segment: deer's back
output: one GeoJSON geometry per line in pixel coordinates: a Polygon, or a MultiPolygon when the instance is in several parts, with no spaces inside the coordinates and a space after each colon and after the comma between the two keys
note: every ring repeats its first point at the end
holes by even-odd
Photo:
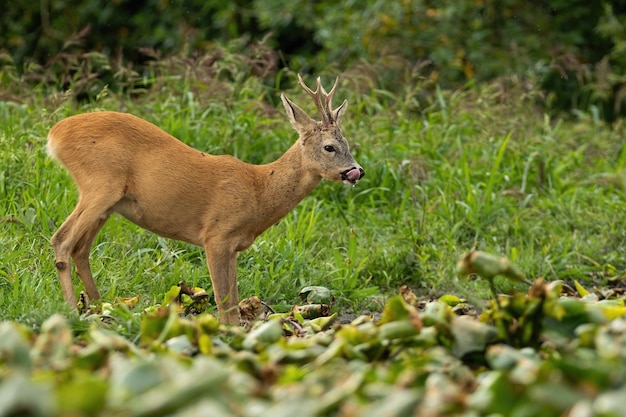
{"type": "Polygon", "coordinates": [[[100,161],[104,163],[115,161],[117,165],[134,161],[133,157],[138,156],[144,158],[152,153],[167,151],[185,152],[186,145],[176,139],[158,127],[140,118],[129,114],[113,112],[95,112],[72,116],[62,120],[52,127],[48,136],[48,148],[51,155],[59,160],[70,169],[72,164],[80,160],[89,160],[89,164],[100,161]]]}

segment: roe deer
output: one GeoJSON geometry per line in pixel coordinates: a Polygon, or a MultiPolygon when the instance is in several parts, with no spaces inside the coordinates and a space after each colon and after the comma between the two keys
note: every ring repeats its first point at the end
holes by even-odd
{"type": "Polygon", "coordinates": [[[291,123],[300,136],[286,153],[274,162],[263,165],[251,165],[228,155],[216,156],[207,154],[188,146],[151,123],[129,114],[113,112],[94,112],[69,117],[54,125],[48,134],[48,153],[65,165],[80,191],[77,206],[51,239],[64,299],[75,308],[77,303],[72,283],[70,255],[91,301],[100,297],[89,266],[89,253],[96,235],[112,213],[118,213],[137,225],[165,237],[181,240],[204,248],[221,322],[239,325],[238,294],[236,275],[236,258],[238,253],[250,247],[257,236],[283,217],[320,183],[322,178],[354,185],[364,174],[363,168],[354,161],[339,125],[347,106],[347,99],[337,109],[332,109],[332,98],[338,83],[338,77],[330,91],[326,92],[318,77],[316,91],[311,91],[298,74],[299,84],[313,99],[323,119],[318,123],[282,93],[281,99],[291,123]]]}

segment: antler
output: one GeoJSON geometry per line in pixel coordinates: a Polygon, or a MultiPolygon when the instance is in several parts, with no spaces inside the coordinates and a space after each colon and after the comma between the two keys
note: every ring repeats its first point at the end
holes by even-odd
{"type": "Polygon", "coordinates": [[[307,87],[299,73],[298,75],[298,81],[300,86],[304,89],[306,93],[312,97],[322,117],[323,124],[328,125],[333,125],[336,121],[336,113],[332,108],[332,98],[337,87],[339,78],[337,77],[333,86],[329,92],[327,93],[321,83],[320,77],[317,78],[316,86],[316,90],[314,91],[307,87]]]}

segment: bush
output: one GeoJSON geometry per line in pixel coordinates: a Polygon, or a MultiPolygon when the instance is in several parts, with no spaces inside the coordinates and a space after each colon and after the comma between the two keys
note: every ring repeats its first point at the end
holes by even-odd
{"type": "Polygon", "coordinates": [[[626,114],[626,54],[626,16],[623,11],[624,2],[616,1],[611,4],[590,3],[581,1],[571,2],[553,2],[560,7],[556,13],[555,26],[561,40],[553,50],[549,66],[540,69],[542,88],[548,92],[547,107],[557,110],[573,110],[592,111],[602,118],[611,121],[626,114]],[[563,13],[557,12],[561,10],[568,11],[563,13]],[[621,9],[620,14],[615,13],[621,9]]]}
{"type": "MultiPolygon", "coordinates": [[[[345,0],[333,1],[277,0],[270,2],[258,0],[238,0],[227,2],[212,0],[180,0],[172,2],[149,0],[104,2],[96,0],[61,0],[42,4],[17,2],[7,4],[0,21],[4,29],[0,35],[0,46],[6,50],[21,72],[34,63],[48,66],[61,54],[100,53],[109,59],[113,74],[121,67],[132,67],[140,74],[154,57],[176,55],[183,57],[203,53],[228,39],[241,39],[241,46],[267,45],[277,51],[273,70],[280,65],[302,72],[318,72],[329,67],[341,72],[364,62],[379,65],[388,71],[377,79],[380,88],[397,91],[398,75],[418,68],[422,76],[442,86],[459,87],[470,81],[483,81],[513,74],[538,80],[547,93],[547,107],[557,111],[598,109],[600,116],[610,120],[624,114],[624,76],[625,0],[613,0],[602,4],[580,0],[533,0],[530,4],[516,0],[499,0],[440,2],[433,0],[409,0],[398,2],[383,0],[345,0]]],[[[115,83],[109,78],[105,84],[115,83]]]]}

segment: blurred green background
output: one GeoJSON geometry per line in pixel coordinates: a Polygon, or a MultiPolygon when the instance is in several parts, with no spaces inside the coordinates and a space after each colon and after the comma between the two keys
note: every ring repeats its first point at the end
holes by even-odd
{"type": "MultiPolygon", "coordinates": [[[[111,88],[125,88],[118,74],[130,68],[140,75],[149,62],[172,55],[191,56],[207,53],[218,43],[233,42],[250,58],[252,74],[271,79],[284,67],[309,74],[334,66],[338,72],[376,65],[378,87],[392,92],[403,74],[412,72],[444,88],[457,88],[469,83],[489,81],[499,77],[520,77],[545,92],[540,102],[548,112],[593,111],[609,122],[626,114],[626,0],[599,1],[577,0],[326,0],[49,0],[27,1],[4,2],[0,19],[0,65],[16,67],[19,74],[28,73],[34,64],[52,69],[69,56],[98,52],[109,60],[99,73],[111,88]]],[[[24,81],[42,82],[31,77],[24,81]]]]}

